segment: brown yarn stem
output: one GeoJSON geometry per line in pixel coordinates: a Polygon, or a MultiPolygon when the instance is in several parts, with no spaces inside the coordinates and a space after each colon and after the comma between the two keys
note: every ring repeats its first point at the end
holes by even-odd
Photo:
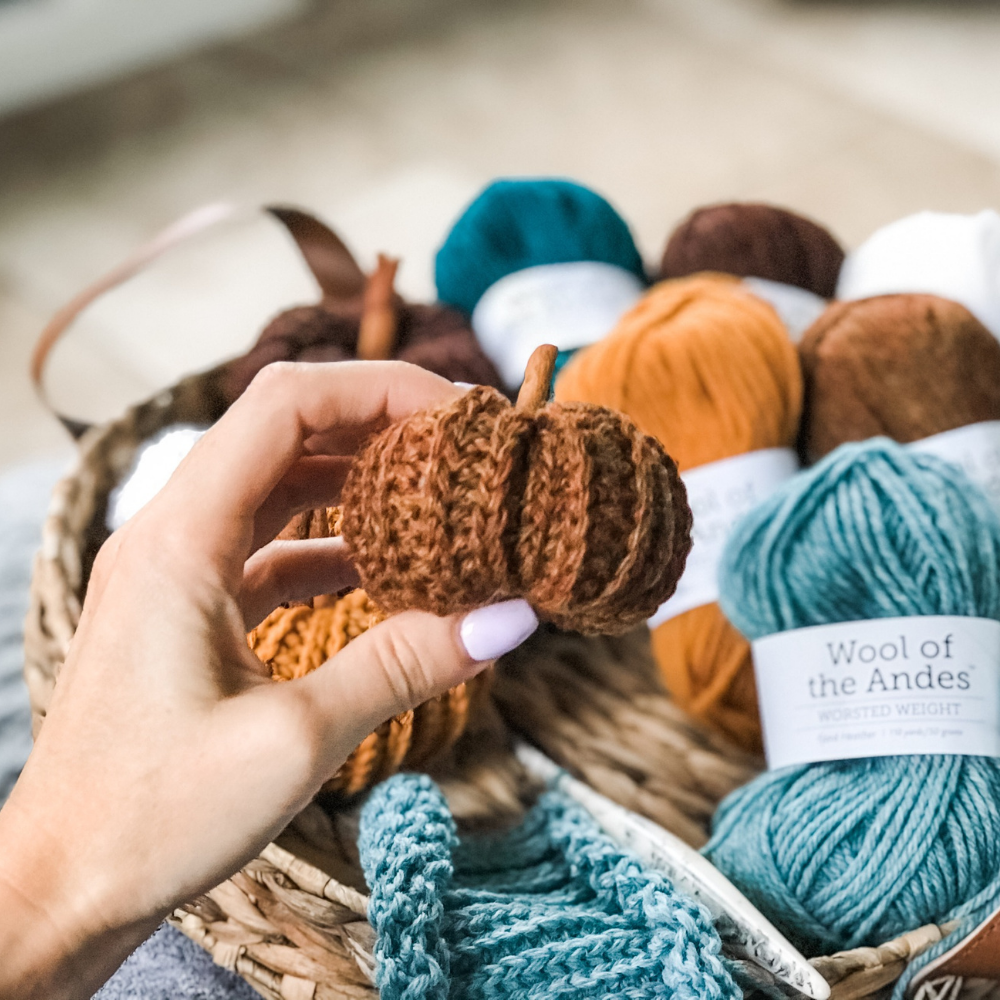
{"type": "Polygon", "coordinates": [[[364,291],[363,308],[358,338],[357,355],[361,360],[386,360],[392,356],[397,330],[397,316],[394,299],[395,295],[393,284],[399,263],[398,259],[379,254],[376,268],[368,278],[364,291]]]}
{"type": "Polygon", "coordinates": [[[517,397],[516,409],[529,414],[537,412],[548,400],[558,352],[558,348],[550,344],[542,344],[534,350],[527,363],[524,380],[517,397]]]}

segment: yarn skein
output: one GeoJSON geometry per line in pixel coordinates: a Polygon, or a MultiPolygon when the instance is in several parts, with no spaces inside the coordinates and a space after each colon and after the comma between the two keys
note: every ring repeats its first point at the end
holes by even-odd
{"type": "Polygon", "coordinates": [[[843,443],[884,435],[904,444],[980,421],[1000,420],[1000,343],[963,305],[931,295],[899,294],[831,304],[805,335],[799,347],[805,391],[799,450],[805,462],[814,462],[843,443]]]}
{"type": "MultiPolygon", "coordinates": [[[[698,466],[766,448],[794,447],[801,409],[802,387],[797,355],[774,311],[732,279],[722,276],[700,276],[661,283],[652,289],[605,340],[578,353],[556,380],[555,399],[593,402],[626,412],[639,428],[659,440],[683,473],[698,466]]],[[[653,650],[669,690],[680,706],[748,750],[763,751],[749,645],[714,604],[694,608],[652,629],[653,650]]]]}
{"type": "MultiPolygon", "coordinates": [[[[964,935],[1000,902],[1000,761],[991,758],[947,755],[907,755],[819,763],[770,771],[728,796],[719,807],[705,854],[808,955],[876,944],[923,925],[960,919],[964,935]]],[[[729,540],[720,569],[721,606],[748,639],[809,626],[898,616],[961,615],[1000,619],[1000,520],[983,494],[949,464],[881,438],[838,448],[810,470],[789,481],[745,518],[729,540]]]]}
{"type": "Polygon", "coordinates": [[[644,868],[636,857],[618,848],[572,800],[556,790],[546,792],[519,826],[500,835],[459,838],[443,795],[427,777],[400,775],[377,787],[362,810],[358,847],[370,893],[369,918],[376,932],[376,980],[382,1000],[541,1000],[553,997],[598,998],[621,996],[641,1000],[675,996],[716,1000],[736,1000],[742,995],[721,960],[721,942],[707,912],[696,902],[678,893],[664,875],[644,868]]]}
{"type": "Polygon", "coordinates": [[[439,301],[470,316],[478,339],[510,387],[517,388],[530,352],[541,343],[553,342],[566,358],[575,348],[605,336],[619,316],[638,298],[646,284],[643,263],[627,224],[609,202],[591,189],[571,181],[552,178],[496,179],[469,204],[447,235],[435,258],[435,280],[439,301]]]}
{"type": "Polygon", "coordinates": [[[721,272],[741,277],[754,277],[800,288],[826,299],[834,297],[839,272],[845,255],[837,240],[821,225],[799,214],[767,204],[734,202],[707,206],[697,209],[678,225],[669,238],[662,257],[658,276],[662,279],[682,277],[703,271],[721,272]]]}
{"type": "Polygon", "coordinates": [[[847,256],[838,280],[837,298],[852,300],[894,293],[925,293],[937,295],[964,305],[995,336],[1000,338],[1000,212],[984,210],[974,215],[924,211],[898,220],[879,229],[847,256]]]}

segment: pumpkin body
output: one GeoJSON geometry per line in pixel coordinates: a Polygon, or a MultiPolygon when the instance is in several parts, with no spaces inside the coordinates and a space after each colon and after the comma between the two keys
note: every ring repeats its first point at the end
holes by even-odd
{"type": "Polygon", "coordinates": [[[588,633],[619,634],[647,619],[674,590],[690,546],[691,515],[675,465],[659,444],[619,412],[586,403],[549,403],[533,411],[516,408],[497,390],[479,386],[446,406],[415,414],[380,433],[356,456],[343,492],[343,533],[368,594],[389,613],[414,608],[444,615],[515,597],[527,598],[541,617],[565,629],[588,633]]]}
{"type": "MultiPolygon", "coordinates": [[[[404,768],[420,768],[446,752],[463,732],[477,699],[487,694],[491,673],[485,672],[410,711],[393,717],[364,739],[322,789],[339,797],[351,797],[404,768]]],[[[358,589],[331,603],[316,607],[305,605],[277,609],[247,636],[251,649],[270,669],[274,681],[295,680],[318,668],[353,640],[383,619],[384,615],[363,590],[358,589]]]]}

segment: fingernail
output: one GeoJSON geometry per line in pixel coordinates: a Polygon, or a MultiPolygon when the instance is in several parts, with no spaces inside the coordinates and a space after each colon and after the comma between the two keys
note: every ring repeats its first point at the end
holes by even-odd
{"type": "Polygon", "coordinates": [[[467,391],[476,388],[475,384],[462,381],[456,381],[452,383],[457,387],[467,390],[467,391]]]}
{"type": "Polygon", "coordinates": [[[535,631],[538,625],[538,619],[530,605],[522,598],[479,608],[466,615],[460,626],[461,640],[471,658],[476,661],[493,660],[517,647],[535,631]]]}

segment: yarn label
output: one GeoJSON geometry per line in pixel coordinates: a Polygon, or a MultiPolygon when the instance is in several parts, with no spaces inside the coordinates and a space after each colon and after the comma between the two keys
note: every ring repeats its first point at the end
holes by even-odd
{"type": "Polygon", "coordinates": [[[535,266],[506,275],[488,288],[475,307],[471,319],[472,326],[484,350],[508,385],[515,386],[521,384],[528,359],[537,345],[552,343],[561,351],[576,349],[596,342],[610,332],[620,318],[642,295],[644,288],[639,278],[623,268],[597,261],[574,262],[535,266]]]}
{"type": "Polygon", "coordinates": [[[996,509],[1000,511],[1000,421],[984,421],[957,428],[912,443],[907,446],[916,451],[934,455],[961,468],[968,478],[984,491],[996,509]]]}
{"type": "Polygon", "coordinates": [[[775,448],[756,451],[694,468],[682,475],[693,516],[692,547],[682,576],[674,593],[647,622],[651,628],[697,607],[717,602],[719,596],[717,572],[723,549],[735,523],[798,471],[798,458],[791,448],[775,448]]]}
{"type": "Polygon", "coordinates": [[[826,300],[810,291],[793,285],[751,276],[742,279],[742,283],[759,298],[768,302],[775,310],[788,332],[790,339],[797,343],[807,329],[827,307],[826,300]]]}
{"type": "Polygon", "coordinates": [[[752,646],[767,761],[771,769],[826,761],[911,754],[943,754],[1000,757],[1000,621],[960,616],[916,616],[838,623],[788,631],[753,641],[752,646]]]}

